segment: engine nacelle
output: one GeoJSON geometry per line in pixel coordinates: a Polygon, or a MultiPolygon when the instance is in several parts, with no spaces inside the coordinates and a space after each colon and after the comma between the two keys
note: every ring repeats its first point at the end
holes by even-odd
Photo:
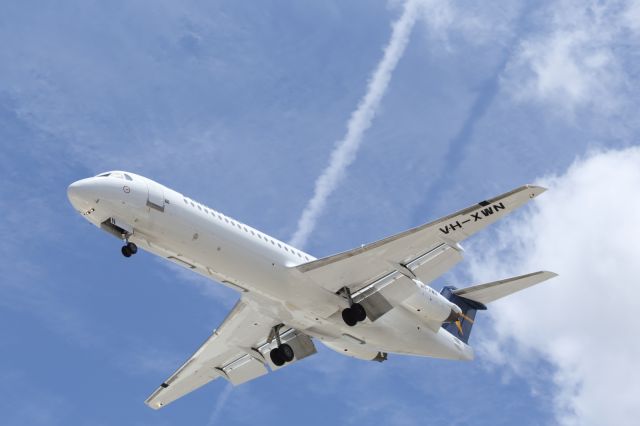
{"type": "Polygon", "coordinates": [[[453,321],[459,317],[462,312],[460,308],[451,302],[431,287],[414,278],[413,281],[419,289],[419,293],[411,297],[405,302],[406,306],[413,310],[420,315],[432,321],[441,322],[453,321]]]}

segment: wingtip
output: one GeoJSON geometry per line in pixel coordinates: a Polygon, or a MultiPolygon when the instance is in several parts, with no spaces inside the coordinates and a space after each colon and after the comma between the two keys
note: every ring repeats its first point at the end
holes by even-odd
{"type": "Polygon", "coordinates": [[[160,386],[157,390],[144,401],[145,405],[154,410],[158,410],[162,408],[165,404],[160,400],[157,399],[158,393],[164,388],[160,386]]]}
{"type": "Polygon", "coordinates": [[[158,410],[162,408],[164,405],[164,404],[160,402],[156,402],[154,403],[148,400],[146,402],[145,400],[145,405],[154,410],[158,410]]]}
{"type": "Polygon", "coordinates": [[[535,194],[535,196],[542,194],[542,193],[547,191],[547,189],[548,188],[537,185],[532,184],[528,184],[523,187],[530,190],[535,194]]]}

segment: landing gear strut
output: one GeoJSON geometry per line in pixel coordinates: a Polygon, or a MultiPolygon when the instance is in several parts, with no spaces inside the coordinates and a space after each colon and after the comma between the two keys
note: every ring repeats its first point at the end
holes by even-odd
{"type": "Polygon", "coordinates": [[[131,257],[132,255],[137,253],[138,250],[137,245],[131,242],[127,242],[121,249],[123,256],[127,257],[131,257]]]}
{"type": "Polygon", "coordinates": [[[349,326],[355,326],[357,323],[365,320],[367,316],[366,312],[363,306],[359,303],[354,303],[351,297],[350,289],[346,287],[342,291],[347,297],[350,307],[344,309],[341,314],[344,322],[349,326]]]}
{"type": "Polygon", "coordinates": [[[293,350],[289,344],[285,343],[281,343],[279,331],[283,324],[280,324],[272,328],[272,332],[277,342],[278,346],[270,351],[270,357],[273,364],[279,367],[283,365],[287,362],[291,362],[294,358],[295,355],[293,350]]]}

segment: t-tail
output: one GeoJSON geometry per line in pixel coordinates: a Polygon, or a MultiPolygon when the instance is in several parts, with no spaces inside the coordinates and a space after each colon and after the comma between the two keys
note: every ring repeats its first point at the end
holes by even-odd
{"type": "Polygon", "coordinates": [[[540,271],[534,273],[483,284],[473,286],[461,289],[458,289],[452,286],[445,286],[440,293],[451,302],[457,305],[463,313],[457,321],[444,323],[443,328],[467,344],[468,342],[477,311],[487,309],[486,305],[494,301],[506,296],[557,276],[554,272],[540,271]]]}
{"type": "Polygon", "coordinates": [[[485,310],[487,309],[485,305],[476,301],[459,296],[455,292],[457,291],[456,287],[450,286],[445,286],[440,293],[451,302],[458,306],[462,311],[462,316],[456,322],[447,322],[443,324],[443,328],[465,343],[468,343],[469,336],[478,310],[485,310]]]}

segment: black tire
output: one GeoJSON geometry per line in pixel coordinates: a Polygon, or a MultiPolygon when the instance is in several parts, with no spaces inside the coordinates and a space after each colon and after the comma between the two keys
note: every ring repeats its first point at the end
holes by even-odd
{"type": "Polygon", "coordinates": [[[354,310],[350,308],[347,308],[342,311],[342,317],[345,323],[349,326],[355,326],[358,321],[356,317],[356,314],[354,310]]]}
{"type": "Polygon", "coordinates": [[[273,364],[279,367],[285,364],[286,360],[285,362],[284,356],[280,348],[275,348],[270,351],[270,357],[273,364]]]}
{"type": "Polygon", "coordinates": [[[289,345],[285,343],[280,346],[280,349],[284,359],[287,362],[291,362],[294,358],[294,352],[290,345],[289,345]]]}
{"type": "Polygon", "coordinates": [[[127,245],[128,246],[131,253],[132,254],[136,254],[138,250],[137,245],[131,242],[128,242],[127,245]]]}
{"type": "Polygon", "coordinates": [[[358,303],[354,303],[351,307],[355,314],[355,316],[358,322],[364,321],[367,317],[366,311],[362,305],[358,303]]]}
{"type": "Polygon", "coordinates": [[[130,248],[126,245],[121,248],[122,255],[126,257],[131,257],[132,253],[130,248]]]}

